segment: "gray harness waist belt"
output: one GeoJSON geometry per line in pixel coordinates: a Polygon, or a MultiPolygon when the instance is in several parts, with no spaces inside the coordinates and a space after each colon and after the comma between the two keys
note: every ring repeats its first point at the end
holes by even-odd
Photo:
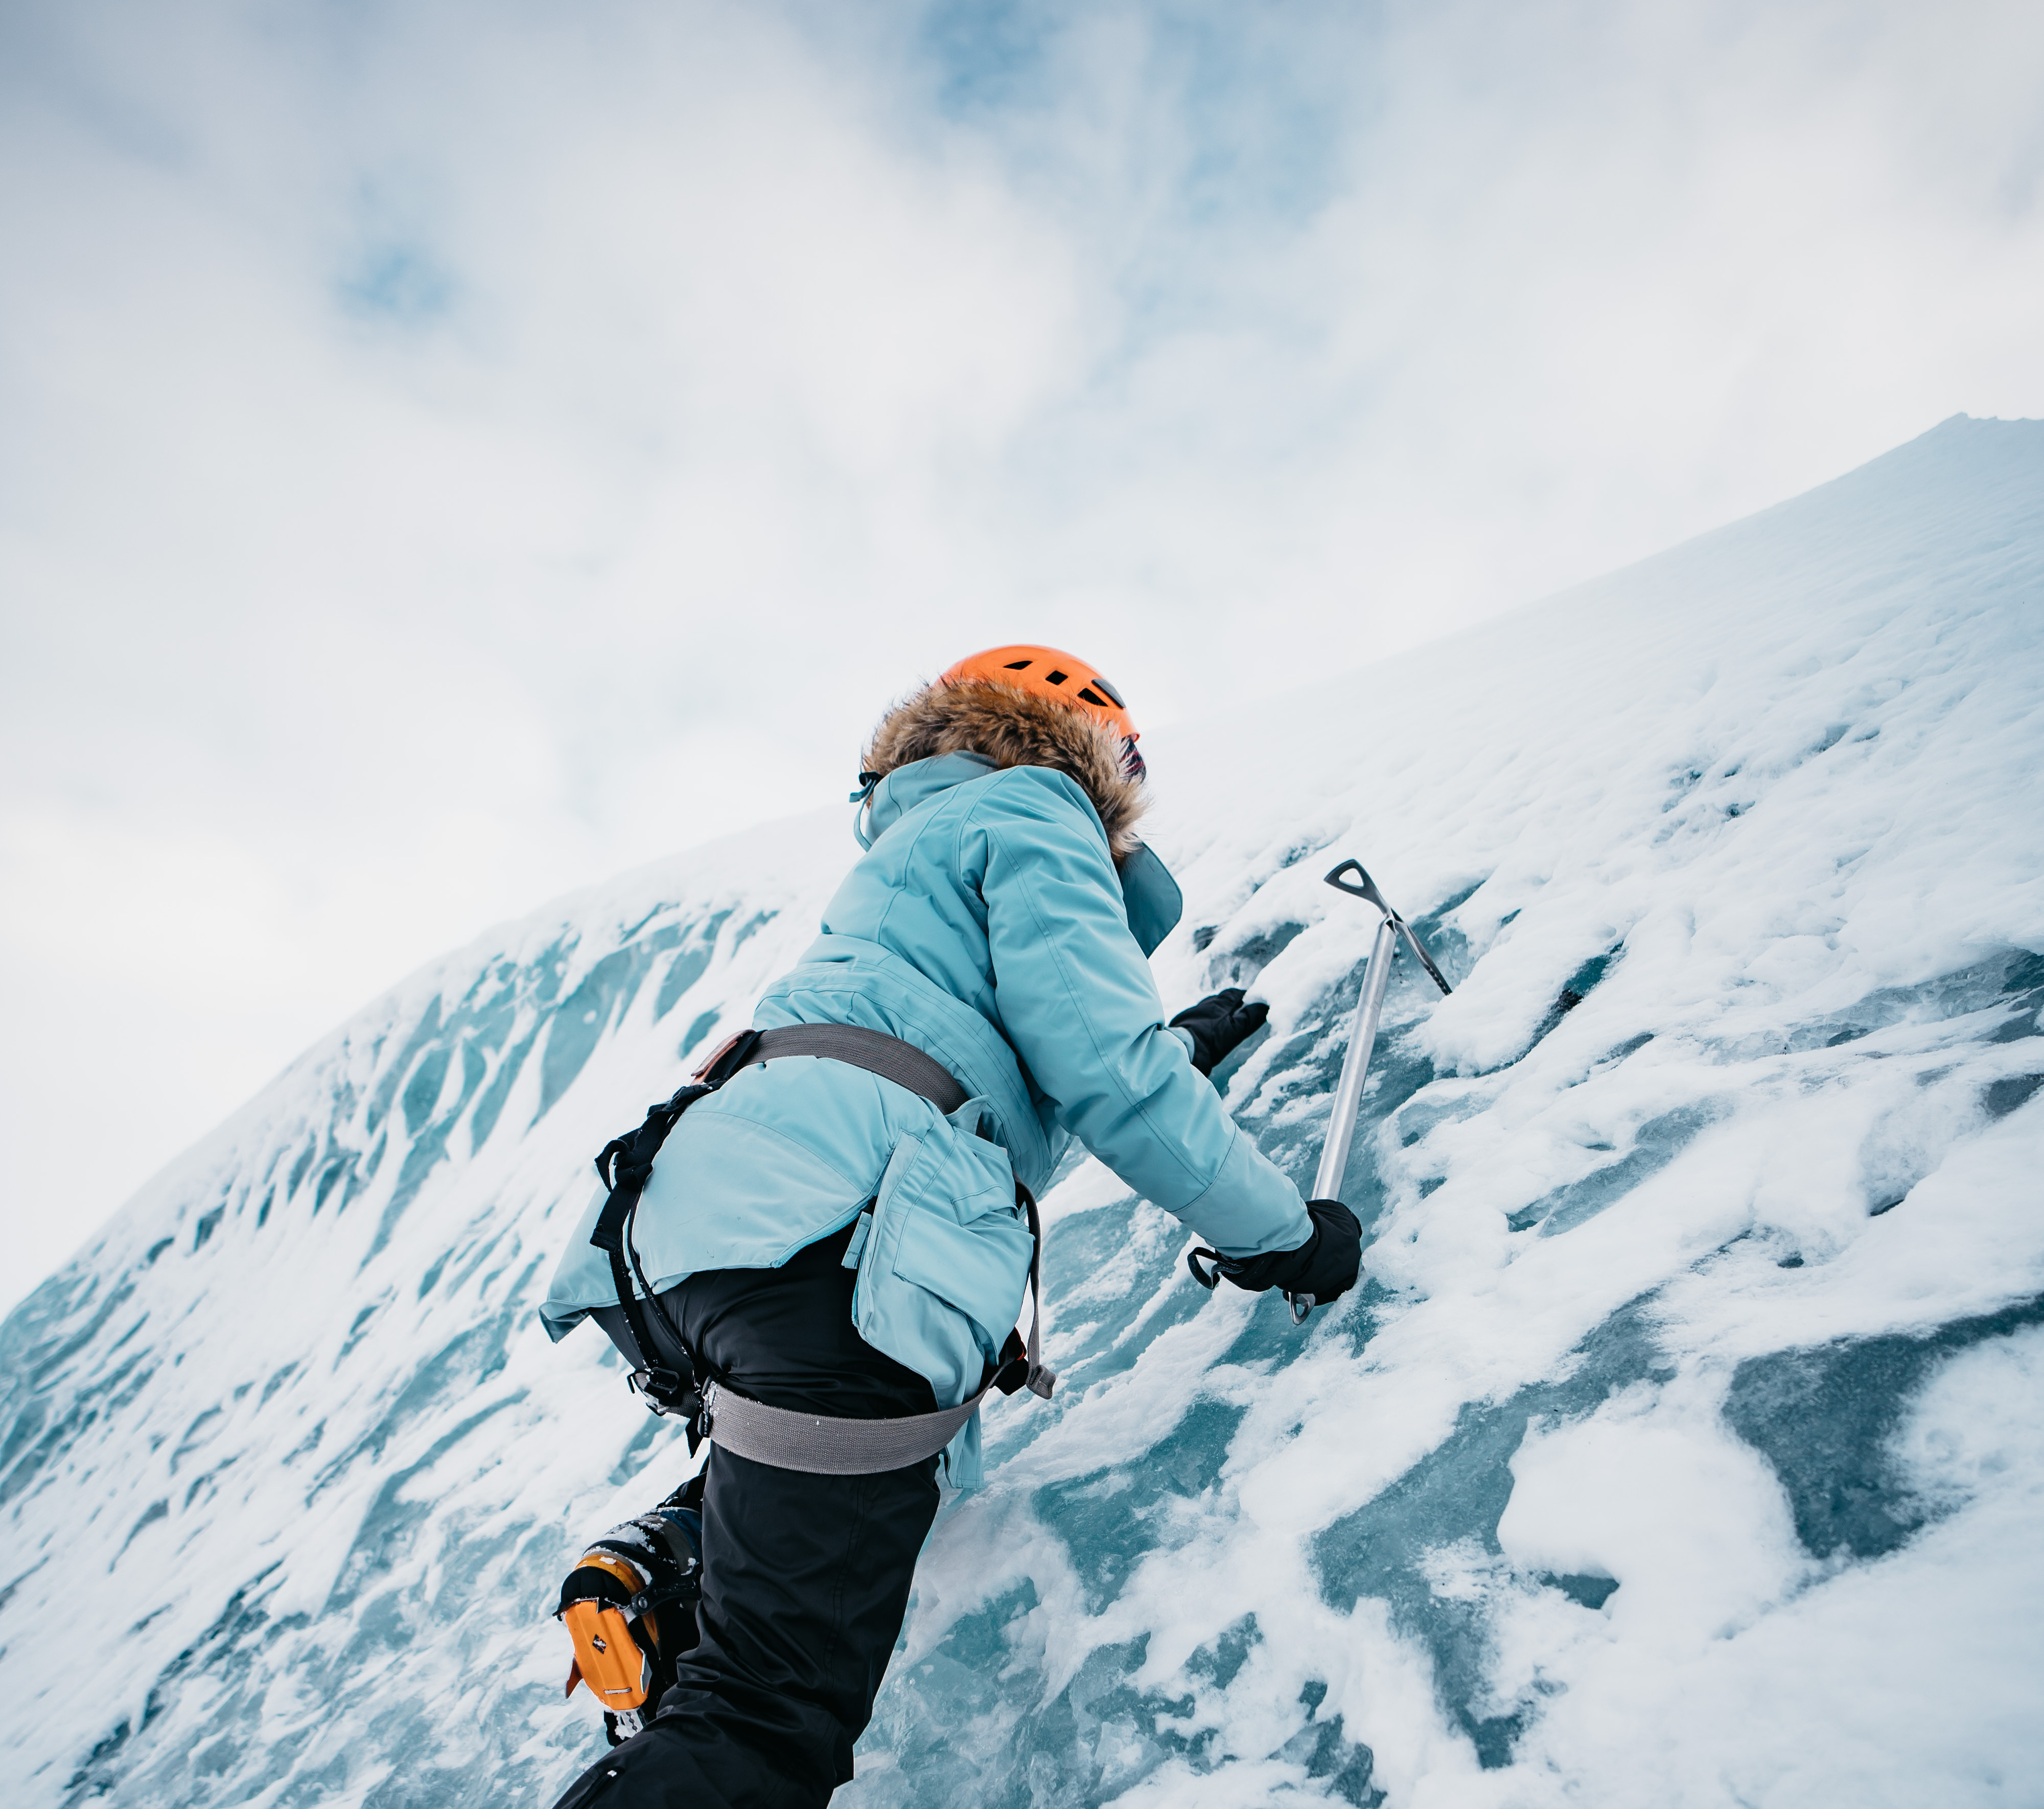
{"type": "Polygon", "coordinates": [[[712,1382],[705,1385],[699,1423],[702,1436],[745,1458],[778,1468],[835,1476],[861,1475],[901,1469],[924,1461],[941,1452],[978,1409],[986,1392],[984,1388],[958,1407],[930,1414],[881,1419],[829,1417],[772,1407],[712,1382]]]}
{"type": "Polygon", "coordinates": [[[783,1058],[805,1055],[837,1060],[874,1073],[923,1097],[947,1116],[963,1105],[970,1097],[963,1086],[944,1065],[919,1048],[887,1033],[851,1025],[814,1024],[774,1027],[763,1031],[744,1058],[747,1065],[783,1058]]]}
{"type": "MultiPolygon", "coordinates": [[[[884,1419],[838,1418],[777,1408],[736,1392],[714,1381],[705,1385],[697,1426],[701,1436],[751,1461],[789,1470],[839,1476],[874,1473],[907,1467],[940,1453],[977,1411],[1008,1366],[1003,1364],[966,1402],[931,1414],[884,1419]]],[[[746,1064],[798,1055],[838,1060],[878,1075],[923,1097],[947,1116],[965,1104],[970,1095],[947,1068],[922,1050],[886,1033],[853,1026],[809,1024],[769,1029],[745,1052],[746,1064]]],[[[1041,1362],[1040,1229],[1035,1200],[1018,1181],[1017,1197],[1027,1208],[1032,1239],[1031,1325],[1024,1347],[1027,1388],[1041,1398],[1050,1399],[1057,1378],[1041,1362]]]]}

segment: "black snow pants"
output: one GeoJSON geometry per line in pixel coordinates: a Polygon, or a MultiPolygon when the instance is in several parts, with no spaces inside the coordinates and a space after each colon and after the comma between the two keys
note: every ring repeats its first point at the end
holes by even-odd
{"type": "MultiPolygon", "coordinates": [[[[938,1506],[935,1458],[895,1472],[840,1477],[778,1469],[712,1446],[705,1468],[700,1635],[648,1726],[583,1773],[555,1809],[815,1809],[853,1776],[852,1746],[865,1727],[905,1615],[915,1563],[938,1506]]],[[[850,1322],[855,1272],[841,1266],[850,1229],[805,1250],[778,1270],[722,1270],[692,1277],[661,1298],[689,1346],[734,1390],[774,1405],[843,1417],[891,1417],[935,1411],[928,1381],[864,1342],[850,1322]]],[[[629,1358],[629,1333],[615,1308],[597,1315],[629,1358]]]]}

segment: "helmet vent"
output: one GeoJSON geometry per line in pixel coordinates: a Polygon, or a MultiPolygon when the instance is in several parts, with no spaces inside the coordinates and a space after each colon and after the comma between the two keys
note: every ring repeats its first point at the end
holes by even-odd
{"type": "Polygon", "coordinates": [[[955,663],[942,674],[936,684],[944,686],[995,683],[1068,709],[1076,709],[1113,728],[1119,735],[1132,739],[1138,733],[1116,686],[1088,662],[1058,648],[1032,644],[1013,643],[985,650],[955,663]]]}

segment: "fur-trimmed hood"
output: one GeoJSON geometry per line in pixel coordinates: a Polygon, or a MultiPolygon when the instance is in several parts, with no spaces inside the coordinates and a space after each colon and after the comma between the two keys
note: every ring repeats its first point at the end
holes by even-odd
{"type": "Polygon", "coordinates": [[[928,685],[893,707],[875,728],[863,755],[863,774],[882,778],[912,762],[942,755],[970,751],[991,761],[996,767],[1038,766],[1063,772],[1081,785],[1100,816],[1117,864],[1142,846],[1135,828],[1147,803],[1141,782],[1125,773],[1124,739],[1112,727],[1079,709],[1001,684],[970,681],[928,685]]]}

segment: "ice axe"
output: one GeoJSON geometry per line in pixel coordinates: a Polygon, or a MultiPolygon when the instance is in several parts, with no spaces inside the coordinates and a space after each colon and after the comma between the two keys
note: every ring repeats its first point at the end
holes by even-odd
{"type": "MultiPolygon", "coordinates": [[[[1389,904],[1364,867],[1350,858],[1324,877],[1327,885],[1375,905],[1382,914],[1370,955],[1334,1099],[1325,1143],[1315,1178],[1312,1197],[1324,1200],[1338,1199],[1347,1167],[1389,978],[1401,937],[1445,997],[1452,989],[1413,930],[1389,904]]],[[[1303,1323],[1316,1303],[1313,1296],[1285,1292],[1294,1323],[1303,1323]]]]}

